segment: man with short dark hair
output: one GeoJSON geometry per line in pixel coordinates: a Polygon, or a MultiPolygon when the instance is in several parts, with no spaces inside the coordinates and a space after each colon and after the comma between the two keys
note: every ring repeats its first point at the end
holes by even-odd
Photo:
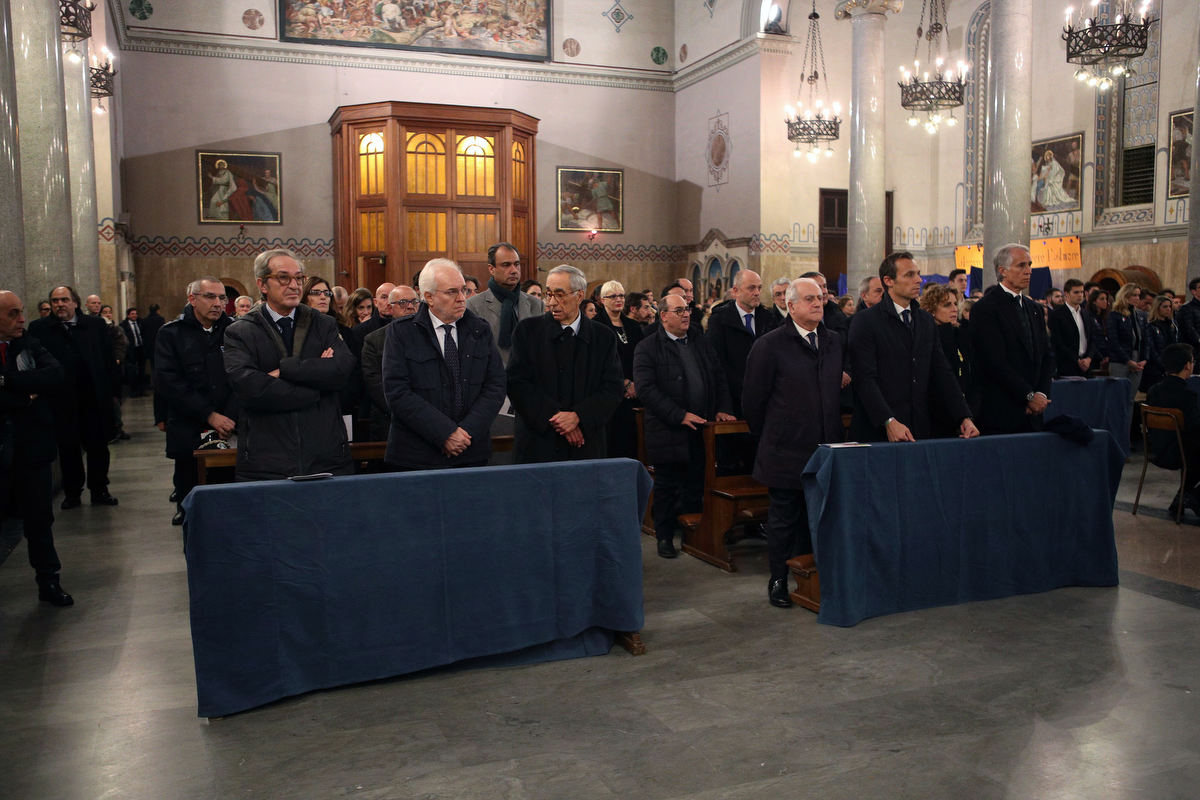
{"type": "Polygon", "coordinates": [[[1063,291],[1055,287],[1051,287],[1044,294],[1043,298],[1045,307],[1050,310],[1062,306],[1064,301],[1063,291]]]}
{"type": "MultiPolygon", "coordinates": [[[[372,441],[386,441],[389,435],[390,419],[384,394],[382,376],[384,347],[390,324],[368,334],[363,341],[359,362],[363,381],[369,402],[368,435],[372,441]]],[[[394,312],[392,323],[411,317],[417,313],[420,303],[416,290],[406,285],[401,285],[392,290],[389,296],[389,302],[394,312]]]]}
{"type": "Polygon", "coordinates": [[[71,286],[59,285],[49,295],[53,315],[29,324],[28,333],[38,339],[62,367],[65,379],[63,390],[51,393],[48,399],[53,413],[58,446],[64,498],[60,507],[65,510],[79,507],[85,480],[93,505],[115,506],[118,501],[107,490],[110,457],[108,444],[116,431],[114,415],[120,380],[107,323],[101,318],[80,313],[79,296],[71,286]],[[85,473],[82,451],[87,453],[87,468],[85,473]]]}
{"type": "Polygon", "coordinates": [[[1194,277],[1188,283],[1188,292],[1192,297],[1178,309],[1175,320],[1179,328],[1180,342],[1190,344],[1194,351],[1200,351],[1200,277],[1194,277]]]}
{"type": "Polygon", "coordinates": [[[544,312],[544,306],[540,296],[540,285],[537,294],[519,290],[522,265],[520,256],[514,245],[507,242],[499,242],[488,248],[489,279],[487,289],[469,298],[466,305],[469,310],[489,325],[503,362],[507,364],[512,345],[512,336],[516,326],[521,320],[541,316],[544,312]]]}
{"type": "Polygon", "coordinates": [[[52,528],[53,479],[51,467],[57,452],[54,421],[48,397],[62,389],[64,378],[62,367],[38,339],[26,335],[23,302],[11,291],[0,291],[0,449],[5,455],[0,460],[0,522],[14,509],[21,515],[30,565],[34,569],[40,600],[61,607],[73,605],[74,599],[62,589],[59,576],[61,565],[54,543],[52,528]]]}
{"type": "Polygon", "coordinates": [[[1148,389],[1146,404],[1150,406],[1178,409],[1183,415],[1183,453],[1179,452],[1178,442],[1172,431],[1149,430],[1149,445],[1156,464],[1164,468],[1173,469],[1183,466],[1187,471],[1188,479],[1183,496],[1177,495],[1170,507],[1170,513],[1175,514],[1178,502],[1183,502],[1184,506],[1200,516],[1200,398],[1186,386],[1194,370],[1194,352],[1189,344],[1175,343],[1164,348],[1161,359],[1166,376],[1148,389]]]}
{"type": "Polygon", "coordinates": [[[179,318],[163,326],[156,340],[154,383],[156,395],[166,401],[166,456],[174,461],[173,485],[177,508],[171,524],[180,526],[184,520],[183,501],[199,480],[194,454],[206,430],[215,431],[219,439],[226,440],[234,433],[238,416],[237,403],[225,371],[223,356],[225,330],[234,321],[223,312],[227,299],[223,284],[219,279],[209,276],[193,281],[187,288],[187,305],[179,318]]]}
{"type": "Polygon", "coordinates": [[[948,278],[948,283],[952,285],[957,291],[960,298],[966,298],[968,291],[969,277],[964,269],[957,268],[950,271],[948,278]]]}
{"type": "Polygon", "coordinates": [[[390,465],[406,470],[485,466],[491,454],[490,428],[503,403],[507,384],[504,368],[489,325],[467,309],[464,277],[457,263],[447,259],[429,260],[420,273],[419,286],[423,302],[415,315],[396,322],[387,329],[382,370],[383,391],[392,420],[385,459],[390,465]]]}
{"type": "Polygon", "coordinates": [[[654,519],[658,555],[665,558],[676,558],[674,539],[679,514],[700,512],[705,466],[705,453],[701,427],[707,420],[735,420],[725,377],[715,353],[699,328],[691,329],[691,309],[682,296],[671,294],[664,297],[660,324],[655,333],[638,344],[634,354],[633,377],[639,399],[645,407],[644,436],[647,461],[654,465],[654,519]]]}
{"type": "Polygon", "coordinates": [[[1100,357],[1098,348],[1091,333],[1096,325],[1084,302],[1083,282],[1072,278],[1065,282],[1063,292],[1065,302],[1051,310],[1048,321],[1057,372],[1060,377],[1081,376],[1086,377],[1093,363],[1100,357]]]}
{"type": "Polygon", "coordinates": [[[338,395],[355,368],[354,357],[341,339],[334,319],[301,303],[301,290],[305,277],[302,264],[290,250],[274,249],[261,252],[254,262],[255,280],[264,300],[256,310],[231,324],[225,332],[224,366],[239,403],[239,443],[236,474],[239,481],[278,479],[315,473],[352,474],[353,468],[338,395]]]}
{"type": "Polygon", "coordinates": [[[645,293],[634,292],[627,297],[628,316],[644,327],[651,325],[656,319],[655,309],[645,293]]]}
{"type": "Polygon", "coordinates": [[[897,252],[888,255],[879,266],[879,276],[885,289],[884,299],[873,307],[855,315],[856,320],[850,331],[849,352],[854,371],[854,410],[849,436],[856,441],[915,441],[930,438],[937,426],[933,415],[938,408],[958,430],[961,438],[972,438],[979,435],[953,370],[949,366],[938,337],[934,318],[917,303],[921,288],[920,270],[910,252],[897,252]]]}
{"type": "Polygon", "coordinates": [[[474,275],[464,275],[464,289],[465,295],[468,300],[480,291],[480,282],[474,275]]]}

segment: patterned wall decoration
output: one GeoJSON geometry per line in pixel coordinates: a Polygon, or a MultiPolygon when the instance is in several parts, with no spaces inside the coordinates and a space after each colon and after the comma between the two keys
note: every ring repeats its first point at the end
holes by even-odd
{"type": "Polygon", "coordinates": [[[918,228],[911,226],[904,228],[897,226],[893,228],[893,245],[902,245],[908,247],[914,246],[918,247],[941,246],[953,244],[955,239],[954,232],[949,225],[939,228],[935,227],[932,231],[925,227],[918,228]]]}
{"type": "Polygon", "coordinates": [[[1126,148],[1156,144],[1157,140],[1161,28],[1161,23],[1153,25],[1146,53],[1141,57],[1132,61],[1133,75],[1125,79],[1123,142],[1126,148]]]}
{"type": "Polygon", "coordinates": [[[588,261],[636,261],[662,263],[682,262],[686,257],[686,251],[684,247],[676,245],[639,245],[612,243],[597,244],[576,242],[537,242],[537,259],[559,262],[588,261]]]}
{"type": "Polygon", "coordinates": [[[965,205],[962,232],[963,241],[982,240],[984,183],[981,177],[984,173],[985,133],[985,88],[983,84],[987,72],[990,26],[990,0],[984,0],[972,16],[967,29],[966,59],[975,78],[966,83],[964,94],[965,122],[963,128],[965,144],[964,167],[965,205]]]}
{"type": "Polygon", "coordinates": [[[218,237],[160,237],[137,237],[130,243],[133,253],[140,256],[195,257],[254,257],[264,250],[275,248],[288,248],[302,258],[332,258],[334,254],[334,239],[299,239],[235,237],[224,238],[218,237]]]}
{"type": "Polygon", "coordinates": [[[265,16],[257,9],[252,8],[247,10],[243,13],[242,20],[245,27],[252,31],[257,30],[265,25],[265,16]]]}
{"type": "Polygon", "coordinates": [[[751,238],[749,245],[750,252],[758,254],[765,253],[786,253],[790,251],[792,241],[786,234],[762,233],[756,233],[751,238]]]}
{"type": "Polygon", "coordinates": [[[1165,222],[1169,225],[1181,225],[1189,223],[1189,198],[1186,197],[1167,200],[1165,222]]]}
{"type": "Polygon", "coordinates": [[[147,0],[131,0],[129,7],[130,14],[137,19],[143,21],[147,20],[154,13],[153,5],[147,0]]]}
{"type": "Polygon", "coordinates": [[[111,243],[115,241],[116,237],[116,220],[109,217],[99,219],[98,226],[98,236],[101,241],[111,243]]]}
{"type": "Polygon", "coordinates": [[[622,27],[634,18],[622,5],[621,0],[615,0],[612,6],[607,10],[602,12],[602,16],[606,17],[613,25],[617,33],[620,33],[622,27]]]}
{"type": "Polygon", "coordinates": [[[651,60],[657,65],[663,65],[669,57],[669,55],[666,49],[660,46],[655,46],[651,52],[651,60]]]}
{"type": "Polygon", "coordinates": [[[706,158],[708,169],[708,186],[715,187],[728,183],[728,167],[731,154],[731,138],[729,130],[729,113],[722,113],[718,111],[717,115],[708,119],[708,134],[706,146],[706,158]]]}
{"type": "Polygon", "coordinates": [[[581,44],[574,38],[565,38],[562,44],[563,52],[569,57],[573,58],[578,56],[581,51],[581,44]]]}

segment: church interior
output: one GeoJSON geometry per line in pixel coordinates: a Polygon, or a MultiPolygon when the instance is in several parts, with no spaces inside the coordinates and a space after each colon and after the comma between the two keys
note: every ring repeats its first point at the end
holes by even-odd
{"type": "MultiPolygon", "coordinates": [[[[743,268],[772,280],[815,270],[852,295],[888,251],[909,250],[927,276],[973,266],[991,273],[990,250],[1007,241],[1041,242],[1053,286],[1071,278],[1181,292],[1200,271],[1200,222],[1190,219],[1193,113],[1200,94],[1200,10],[1194,0],[1151,0],[1147,48],[1120,73],[1094,73],[1066,60],[1063,8],[1036,0],[447,0],[102,1],[91,12],[88,36],[71,38],[52,0],[0,0],[0,273],[29,309],[62,282],[124,310],[158,305],[168,320],[181,313],[190,280],[217,275],[234,296],[254,293],[253,256],[279,246],[299,254],[306,272],[347,288],[411,282],[427,259],[446,254],[486,282],[486,247],[504,239],[518,244],[530,280],[563,263],[582,268],[592,284],[616,278],[631,292],[690,277],[699,297],[719,296],[743,268]],[[932,115],[902,106],[902,82],[929,68],[928,52],[955,66],[963,103],[932,115]],[[837,102],[841,135],[814,143],[789,139],[789,118],[811,120],[816,96],[824,118],[837,102]],[[928,33],[936,8],[941,41],[928,33]]],[[[148,398],[126,402],[128,441],[113,445],[112,486],[121,506],[58,513],[55,530],[74,609],[38,607],[19,538],[0,538],[0,734],[8,760],[0,787],[3,797],[744,798],[775,796],[946,798],[1192,797],[1199,779],[1200,549],[1194,515],[1179,526],[1165,512],[1174,477],[1150,474],[1144,511],[1131,515],[1141,456],[1126,463],[1114,513],[1122,586],[1079,588],[910,612],[835,629],[801,608],[782,613],[762,600],[767,555],[751,541],[731,574],[689,558],[664,563],[645,539],[645,652],[520,666],[445,669],[298,696],[220,720],[197,717],[186,566],[171,516],[169,471],[148,398]]],[[[1068,23],[1144,10],[1126,0],[1069,0],[1068,23]]],[[[402,536],[408,497],[385,508],[402,536]]]]}

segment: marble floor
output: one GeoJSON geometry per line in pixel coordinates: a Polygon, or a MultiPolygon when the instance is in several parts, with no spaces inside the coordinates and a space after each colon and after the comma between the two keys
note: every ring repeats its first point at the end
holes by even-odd
{"type": "Polygon", "coordinates": [[[501,669],[445,670],[306,695],[218,721],[196,718],[184,559],[168,501],[170,471],[146,400],[134,400],[125,412],[132,439],[113,446],[112,488],[121,506],[56,512],[64,585],[78,601],[68,610],[39,604],[22,542],[0,567],[0,798],[57,798],[707,798],[1194,798],[1200,781],[1200,527],[1194,514],[1179,527],[1165,517],[1175,475],[1152,470],[1142,512],[1129,514],[1141,463],[1127,465],[1116,514],[1123,586],[1112,589],[1068,588],[1044,594],[894,615],[844,629],[818,625],[810,612],[767,606],[765,553],[753,544],[740,551],[740,572],[727,575],[692,558],[660,560],[644,540],[647,654],[635,658],[618,649],[603,657],[501,669]]]}

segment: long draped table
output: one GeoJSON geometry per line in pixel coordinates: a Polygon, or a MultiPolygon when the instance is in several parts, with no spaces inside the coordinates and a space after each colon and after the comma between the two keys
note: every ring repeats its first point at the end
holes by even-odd
{"type": "Polygon", "coordinates": [[[820,447],[807,464],[803,481],[820,580],[820,623],[849,627],[871,617],[915,609],[1045,591],[1067,585],[1114,586],[1118,579],[1112,512],[1124,459],[1114,440],[1100,430],[1086,447],[1049,433],[1041,433],[849,447],[820,447]]]}
{"type": "Polygon", "coordinates": [[[1048,420],[1060,415],[1068,414],[1081,418],[1092,428],[1106,430],[1111,434],[1125,457],[1131,453],[1130,438],[1132,407],[1129,394],[1129,380],[1125,378],[1100,377],[1083,380],[1065,379],[1052,381],[1050,403],[1047,407],[1043,417],[1048,420]]]}
{"type": "Polygon", "coordinates": [[[502,653],[505,664],[607,653],[615,632],[637,632],[644,623],[640,524],[652,484],[642,465],[627,458],[579,462],[355,476],[304,482],[282,481],[199,486],[186,498],[186,546],[199,716],[223,716],[307,691],[393,676],[502,653]]]}

